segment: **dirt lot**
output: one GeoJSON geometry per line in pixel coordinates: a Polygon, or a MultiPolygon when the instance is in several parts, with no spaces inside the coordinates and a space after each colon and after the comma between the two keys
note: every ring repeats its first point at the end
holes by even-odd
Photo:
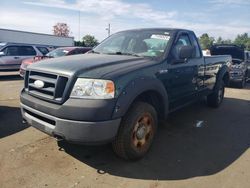
{"type": "Polygon", "coordinates": [[[245,89],[226,89],[224,104],[218,109],[207,108],[204,102],[199,102],[172,114],[169,119],[160,126],[157,137],[151,150],[145,158],[136,162],[125,162],[116,157],[112,151],[110,145],[90,147],[66,144],[64,149],[58,147],[56,141],[40,131],[22,124],[19,107],[19,93],[24,82],[15,76],[0,78],[0,173],[0,187],[73,187],[145,187],[152,188],[159,187],[184,188],[188,187],[193,188],[215,187],[222,188],[250,188],[250,182],[250,85],[245,89]],[[204,121],[202,127],[196,127],[196,121],[204,121]]]}

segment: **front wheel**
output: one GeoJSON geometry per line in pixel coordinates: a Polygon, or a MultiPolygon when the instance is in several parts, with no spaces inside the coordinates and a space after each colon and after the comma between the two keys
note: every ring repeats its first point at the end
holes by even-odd
{"type": "Polygon", "coordinates": [[[224,94],[225,88],[224,82],[225,81],[221,80],[216,87],[213,92],[213,93],[207,96],[207,102],[208,106],[216,108],[219,107],[222,102],[224,98],[224,94]]]}
{"type": "Polygon", "coordinates": [[[134,160],[142,158],[146,154],[149,149],[151,145],[157,129],[157,114],[153,106],[147,103],[141,102],[135,102],[132,106],[128,112],[125,116],[122,121],[117,135],[115,139],[112,144],[114,152],[120,157],[127,160],[134,160]]]}

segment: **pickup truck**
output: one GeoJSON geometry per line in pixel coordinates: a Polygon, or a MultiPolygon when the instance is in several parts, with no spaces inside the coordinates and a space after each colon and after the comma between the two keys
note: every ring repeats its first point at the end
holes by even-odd
{"type": "Polygon", "coordinates": [[[228,44],[221,44],[219,45],[215,45],[211,47],[210,51],[211,55],[231,55],[232,57],[232,64],[230,67],[230,77],[229,84],[232,85],[235,83],[239,88],[244,88],[248,79],[248,64],[246,55],[243,48],[240,47],[236,45],[228,44]]]}
{"type": "Polygon", "coordinates": [[[155,29],[142,29],[123,31],[112,35],[87,54],[71,56],[45,60],[41,63],[30,65],[26,71],[24,88],[21,92],[21,105],[22,117],[27,123],[44,132],[58,139],[70,142],[84,144],[100,144],[111,142],[115,153],[123,159],[132,160],[142,158],[150,148],[157,131],[158,120],[167,118],[168,114],[200,98],[206,97],[208,105],[215,108],[220,106],[224,97],[224,86],[229,82],[229,65],[232,60],[231,55],[203,57],[198,41],[193,31],[181,29],[155,29]]]}

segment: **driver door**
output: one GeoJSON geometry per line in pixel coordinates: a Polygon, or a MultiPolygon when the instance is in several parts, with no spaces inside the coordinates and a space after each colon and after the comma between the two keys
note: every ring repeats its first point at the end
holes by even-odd
{"type": "Polygon", "coordinates": [[[198,89],[197,87],[198,67],[198,62],[196,58],[191,58],[187,60],[181,60],[179,57],[180,48],[183,46],[193,46],[190,37],[188,33],[181,33],[174,44],[170,53],[170,58],[168,72],[168,76],[169,78],[166,83],[166,86],[168,89],[170,101],[170,107],[173,108],[183,105],[188,102],[191,101],[198,89]]]}

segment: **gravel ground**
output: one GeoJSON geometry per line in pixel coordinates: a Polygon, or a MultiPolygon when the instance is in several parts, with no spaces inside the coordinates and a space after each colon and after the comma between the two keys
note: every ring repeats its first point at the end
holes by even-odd
{"type": "Polygon", "coordinates": [[[162,122],[152,148],[144,159],[134,162],[125,162],[115,156],[110,145],[100,146],[84,146],[65,144],[63,148],[59,148],[55,140],[43,133],[22,123],[19,106],[19,94],[24,82],[17,76],[0,76],[0,83],[0,163],[0,188],[27,187],[116,187],[144,187],[153,188],[157,187],[186,188],[204,188],[208,187],[219,188],[250,188],[250,182],[250,85],[244,89],[227,88],[222,106],[218,109],[207,108],[204,102],[199,102],[176,112],[170,115],[167,121],[162,122]]]}

